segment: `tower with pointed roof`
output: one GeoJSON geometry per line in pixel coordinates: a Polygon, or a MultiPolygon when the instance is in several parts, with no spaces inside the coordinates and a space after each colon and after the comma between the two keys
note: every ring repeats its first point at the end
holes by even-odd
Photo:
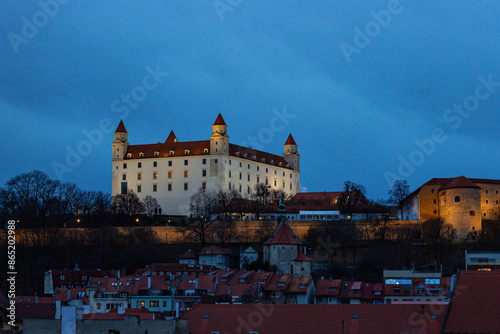
{"type": "Polygon", "coordinates": [[[298,146],[295,141],[291,133],[290,133],[284,146],[284,152],[282,156],[287,162],[291,167],[293,170],[300,171],[300,156],[298,152],[298,146]]]}
{"type": "Polygon", "coordinates": [[[286,211],[284,202],[281,200],[279,205],[278,216],[278,224],[275,230],[269,239],[263,244],[264,256],[264,261],[268,261],[271,266],[276,266],[278,274],[293,274],[299,276],[311,276],[311,258],[307,257],[302,250],[303,246],[302,242],[297,237],[293,232],[287,221],[286,211]]]}
{"type": "MultiPolygon", "coordinates": [[[[292,196],[300,190],[300,171],[292,166],[283,156],[257,150],[249,147],[229,143],[228,127],[222,115],[218,114],[212,128],[211,136],[192,141],[180,141],[173,131],[156,143],[138,145],[129,143],[128,133],[123,122],[120,122],[114,134],[112,164],[112,195],[126,194],[133,190],[141,200],[149,195],[156,198],[162,209],[162,213],[167,215],[190,216],[191,196],[201,189],[218,190],[235,190],[243,196],[251,193],[256,184],[263,183],[275,190],[281,190],[292,196]]],[[[287,142],[287,157],[296,154],[296,145],[292,137],[287,142]]],[[[293,166],[298,166],[293,162],[293,166]]]]}
{"type": "Polygon", "coordinates": [[[210,140],[211,154],[223,154],[227,155],[229,152],[229,137],[227,133],[227,126],[220,112],[217,117],[215,122],[212,127],[213,134],[211,135],[210,140]]]}
{"type": "Polygon", "coordinates": [[[121,120],[114,134],[114,141],[112,146],[113,150],[113,153],[112,160],[120,160],[124,158],[129,144],[128,139],[128,133],[122,120],[121,120]]]}

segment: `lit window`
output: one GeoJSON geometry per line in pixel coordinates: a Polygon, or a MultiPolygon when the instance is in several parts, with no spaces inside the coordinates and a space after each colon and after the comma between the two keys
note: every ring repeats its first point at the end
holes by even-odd
{"type": "Polygon", "coordinates": [[[206,147],[204,150],[205,155],[206,154],[208,153],[208,149],[206,147]]]}
{"type": "Polygon", "coordinates": [[[157,179],[158,174],[156,173],[158,172],[153,172],[153,179],[157,179]]]}
{"type": "Polygon", "coordinates": [[[138,173],[137,176],[137,180],[142,180],[142,173],[138,173]]]}
{"type": "Polygon", "coordinates": [[[101,308],[101,303],[97,303],[97,309],[100,310],[101,308]]]}
{"type": "Polygon", "coordinates": [[[188,171],[184,171],[184,178],[188,178],[188,171]]]}
{"type": "Polygon", "coordinates": [[[168,171],[168,179],[172,179],[172,171],[168,171]]]}
{"type": "Polygon", "coordinates": [[[189,150],[185,150],[185,155],[189,155],[190,153],[190,151],[189,150]]]}
{"type": "Polygon", "coordinates": [[[144,155],[143,151],[142,153],[141,151],[139,154],[139,157],[143,157],[144,155]]]}
{"type": "Polygon", "coordinates": [[[169,154],[171,156],[173,156],[175,153],[175,151],[170,151],[169,154]]]}

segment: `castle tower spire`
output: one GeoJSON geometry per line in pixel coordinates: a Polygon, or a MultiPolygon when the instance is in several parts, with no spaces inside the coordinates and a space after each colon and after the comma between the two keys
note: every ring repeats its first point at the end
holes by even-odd
{"type": "Polygon", "coordinates": [[[113,161],[117,160],[121,160],[125,158],[126,152],[129,145],[128,138],[128,133],[124,124],[122,120],[121,120],[114,134],[114,140],[112,145],[113,151],[112,159],[113,161]]]}
{"type": "Polygon", "coordinates": [[[282,156],[292,168],[293,170],[298,171],[300,170],[300,156],[298,152],[298,146],[295,141],[291,133],[290,133],[284,146],[284,152],[282,156]]]}
{"type": "Polygon", "coordinates": [[[221,114],[219,113],[212,127],[213,133],[211,137],[211,154],[229,154],[229,137],[227,134],[227,126],[221,114]]]}

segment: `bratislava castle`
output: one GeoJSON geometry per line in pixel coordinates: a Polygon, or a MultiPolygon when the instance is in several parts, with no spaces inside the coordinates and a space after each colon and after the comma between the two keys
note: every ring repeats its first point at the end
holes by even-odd
{"type": "Polygon", "coordinates": [[[208,140],[182,142],[178,140],[172,130],[164,143],[140,145],[130,145],[128,141],[128,133],[122,120],[114,134],[112,165],[112,195],[125,194],[132,190],[142,199],[149,194],[157,199],[162,208],[162,214],[189,216],[190,197],[200,189],[229,190],[236,190],[243,196],[251,193],[257,183],[265,183],[272,189],[281,189],[293,196],[300,190],[300,157],[298,147],[290,133],[284,147],[284,152],[281,156],[230,143],[226,124],[220,113],[212,127],[212,134],[208,140]]]}

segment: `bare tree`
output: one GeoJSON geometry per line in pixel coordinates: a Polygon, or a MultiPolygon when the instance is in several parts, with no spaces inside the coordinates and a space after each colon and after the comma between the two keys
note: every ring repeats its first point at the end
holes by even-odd
{"type": "Polygon", "coordinates": [[[342,213],[348,213],[349,217],[352,218],[353,214],[360,209],[364,205],[368,204],[366,197],[366,191],[365,187],[359,184],[354,183],[350,181],[344,181],[344,190],[338,201],[339,208],[342,213]]]}
{"type": "Polygon", "coordinates": [[[144,206],[136,194],[132,190],[128,190],[127,194],[123,194],[117,195],[112,198],[112,209],[114,214],[123,215],[131,217],[136,216],[140,214],[144,211],[144,206]]]}
{"type": "Polygon", "coordinates": [[[228,220],[231,219],[230,215],[235,212],[234,201],[235,199],[239,198],[239,194],[234,190],[222,190],[222,189],[217,192],[217,196],[218,212],[222,215],[224,220],[228,220]]]}
{"type": "Polygon", "coordinates": [[[143,202],[144,208],[144,212],[146,216],[151,217],[158,214],[161,209],[161,208],[156,198],[152,197],[151,195],[147,195],[144,199],[143,202]]]}
{"type": "Polygon", "coordinates": [[[404,200],[410,193],[410,186],[408,185],[406,180],[395,180],[392,187],[388,192],[389,196],[389,202],[392,204],[397,206],[400,211],[400,215],[401,219],[404,219],[404,210],[406,207],[404,200]]]}
{"type": "Polygon", "coordinates": [[[218,207],[217,194],[213,191],[199,189],[191,198],[191,217],[185,228],[190,235],[197,239],[201,243],[202,247],[206,246],[208,236],[213,232],[213,225],[215,221],[211,218],[217,211],[218,207]]]}
{"type": "Polygon", "coordinates": [[[259,183],[254,186],[254,188],[249,197],[250,201],[249,204],[252,212],[256,214],[257,221],[260,217],[260,215],[266,206],[267,207],[271,202],[271,191],[269,190],[269,186],[263,183],[259,183]]]}
{"type": "Polygon", "coordinates": [[[423,241],[424,241],[434,249],[434,257],[438,257],[438,250],[442,256],[442,249],[445,244],[451,244],[455,237],[456,231],[451,224],[447,223],[441,217],[436,219],[428,220],[423,222],[420,226],[420,230],[423,241]]]}

